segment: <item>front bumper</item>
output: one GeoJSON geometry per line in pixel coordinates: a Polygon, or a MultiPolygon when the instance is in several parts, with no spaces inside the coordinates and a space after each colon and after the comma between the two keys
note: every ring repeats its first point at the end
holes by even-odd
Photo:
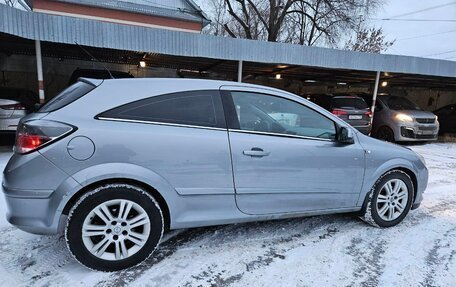
{"type": "Polygon", "coordinates": [[[401,125],[396,129],[395,134],[395,141],[434,141],[438,139],[438,134],[439,126],[436,124],[420,124],[416,123],[411,125],[401,125]]]}
{"type": "Polygon", "coordinates": [[[411,209],[415,209],[419,207],[423,199],[423,194],[428,184],[429,173],[427,167],[423,165],[425,164],[420,163],[420,165],[418,169],[418,173],[416,175],[417,183],[416,194],[414,202],[411,209]]]}

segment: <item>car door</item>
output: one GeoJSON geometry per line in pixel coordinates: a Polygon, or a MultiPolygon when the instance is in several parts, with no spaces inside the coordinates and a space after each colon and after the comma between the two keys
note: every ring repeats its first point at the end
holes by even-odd
{"type": "Polygon", "coordinates": [[[225,112],[228,125],[236,195],[236,203],[241,211],[248,214],[265,214],[350,208],[356,205],[362,183],[364,167],[364,152],[359,144],[343,145],[336,142],[336,125],[331,119],[301,103],[269,90],[247,90],[234,87],[222,87],[225,112]]]}

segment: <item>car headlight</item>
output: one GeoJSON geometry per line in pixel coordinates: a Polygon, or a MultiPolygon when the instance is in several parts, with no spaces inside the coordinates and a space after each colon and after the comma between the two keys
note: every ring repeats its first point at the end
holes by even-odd
{"type": "Polygon", "coordinates": [[[410,116],[402,113],[397,113],[399,114],[396,114],[395,118],[400,121],[407,122],[413,122],[414,118],[410,116]]]}

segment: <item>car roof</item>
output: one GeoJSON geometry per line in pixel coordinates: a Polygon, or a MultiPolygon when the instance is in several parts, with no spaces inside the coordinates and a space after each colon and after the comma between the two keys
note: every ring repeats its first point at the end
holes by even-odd
{"type": "MultiPolygon", "coordinates": [[[[273,91],[277,92],[284,93],[295,96],[298,96],[286,91],[271,87],[247,83],[238,82],[221,80],[203,79],[179,78],[123,78],[121,79],[106,79],[102,82],[106,84],[114,83],[137,84],[168,84],[171,82],[179,82],[180,88],[184,87],[190,89],[219,89],[224,86],[235,86],[247,88],[253,88],[273,91]]],[[[93,82],[95,84],[101,80],[85,78],[85,80],[93,82]]]]}

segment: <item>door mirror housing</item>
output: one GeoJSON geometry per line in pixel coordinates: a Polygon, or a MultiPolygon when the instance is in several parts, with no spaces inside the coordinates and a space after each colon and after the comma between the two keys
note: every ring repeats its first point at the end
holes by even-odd
{"type": "Polygon", "coordinates": [[[35,105],[34,103],[33,110],[32,112],[36,112],[41,108],[42,104],[38,103],[36,103],[35,105]]]}
{"type": "Polygon", "coordinates": [[[337,135],[337,141],[341,143],[348,144],[353,144],[354,142],[354,134],[352,130],[346,127],[340,126],[342,127],[339,127],[337,135]]]}

